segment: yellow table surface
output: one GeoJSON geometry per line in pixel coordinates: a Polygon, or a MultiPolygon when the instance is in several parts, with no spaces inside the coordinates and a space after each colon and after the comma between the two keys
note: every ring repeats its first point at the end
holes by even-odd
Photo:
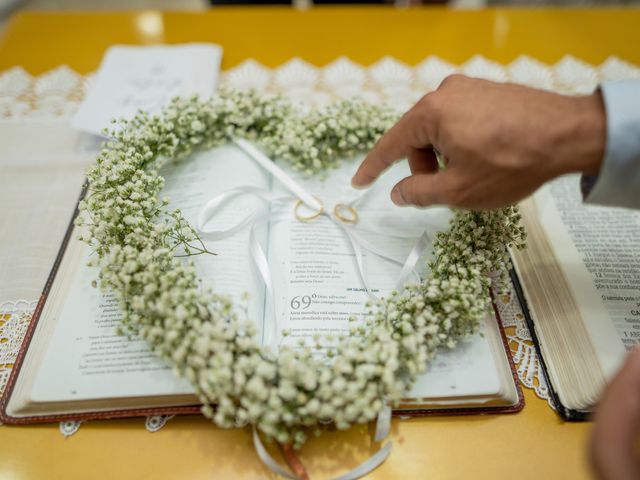
{"type": "MultiPolygon", "coordinates": [[[[148,44],[199,41],[220,43],[225,49],[223,68],[228,68],[250,57],[272,67],[296,55],[320,66],[342,55],[367,65],[389,54],[412,65],[433,54],[458,64],[479,53],[504,64],[525,53],[550,64],[568,53],[596,64],[612,54],[640,64],[640,10],[600,10],[496,9],[477,11],[453,11],[445,9],[394,10],[389,8],[332,7],[303,12],[282,8],[253,8],[219,9],[204,13],[105,13],[25,14],[14,17],[0,41],[0,71],[18,64],[35,75],[65,63],[82,74],[96,69],[106,48],[113,43],[148,44]]],[[[0,427],[0,479],[106,478],[204,479],[273,477],[256,458],[248,430],[223,431],[198,417],[174,418],[160,433],[145,432],[142,419],[87,423],[71,438],[64,440],[56,426],[0,427]]],[[[438,417],[393,422],[394,451],[386,463],[372,474],[370,478],[584,478],[587,474],[586,443],[591,425],[563,423],[545,403],[526,390],[526,408],[517,415],[438,417]]],[[[372,452],[368,426],[360,426],[346,432],[329,433],[306,444],[301,455],[313,478],[327,478],[354,466],[372,452]]]]}

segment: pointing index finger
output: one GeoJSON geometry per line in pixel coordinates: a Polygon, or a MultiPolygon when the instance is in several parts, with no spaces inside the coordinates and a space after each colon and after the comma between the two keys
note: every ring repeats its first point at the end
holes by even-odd
{"type": "Polygon", "coordinates": [[[382,172],[398,160],[408,157],[411,151],[429,146],[431,142],[428,134],[431,117],[421,101],[401,117],[399,121],[387,132],[381,137],[373,148],[367,155],[358,169],[352,180],[352,186],[357,187],[367,186],[377,179],[382,172]]]}

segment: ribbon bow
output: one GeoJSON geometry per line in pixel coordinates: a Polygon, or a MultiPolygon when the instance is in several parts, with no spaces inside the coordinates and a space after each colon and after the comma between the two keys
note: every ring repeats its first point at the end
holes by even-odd
{"type": "MultiPolygon", "coordinates": [[[[197,222],[197,229],[209,239],[218,240],[230,237],[245,228],[249,228],[249,253],[265,285],[266,292],[270,299],[275,299],[270,268],[265,254],[255,233],[257,227],[266,223],[280,221],[288,215],[293,214],[300,222],[312,222],[322,217],[326,217],[343,232],[354,255],[358,276],[364,289],[372,299],[378,300],[368,284],[364,268],[364,251],[402,267],[396,282],[396,290],[401,291],[407,281],[415,272],[415,267],[423,252],[431,240],[426,229],[418,237],[404,262],[400,262],[389,256],[366,240],[360,233],[367,230],[359,225],[358,207],[362,205],[371,190],[366,191],[351,201],[334,204],[332,211],[327,210],[319,198],[314,197],[252,144],[242,139],[235,139],[234,143],[277,179],[293,195],[287,196],[279,196],[268,190],[252,186],[234,188],[213,197],[200,211],[197,222]],[[241,196],[252,196],[262,200],[264,208],[251,212],[231,227],[223,230],[218,230],[207,227],[211,219],[230,201],[241,196]],[[291,213],[287,213],[286,204],[294,205],[291,213]],[[272,206],[282,207],[271,210],[272,206]]],[[[348,480],[358,478],[378,467],[390,454],[392,443],[388,442],[362,464],[334,480],[348,480]]],[[[262,443],[255,428],[253,438],[256,451],[263,463],[276,473],[288,478],[296,478],[280,466],[276,460],[272,458],[262,443]]],[[[390,429],[391,408],[387,405],[378,416],[376,428],[375,441],[379,442],[386,438],[390,429]]],[[[276,317],[274,313],[273,329],[265,340],[267,344],[277,345],[279,331],[276,317]]],[[[275,300],[270,303],[275,309],[275,300]]]]}

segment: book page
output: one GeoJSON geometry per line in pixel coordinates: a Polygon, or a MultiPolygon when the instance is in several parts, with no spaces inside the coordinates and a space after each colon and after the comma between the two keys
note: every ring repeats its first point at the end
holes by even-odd
{"type": "Polygon", "coordinates": [[[616,371],[624,357],[624,353],[640,343],[640,213],[630,210],[596,206],[583,204],[577,176],[572,175],[558,179],[541,189],[535,196],[541,222],[578,305],[606,376],[610,377],[616,371]]]}
{"type": "MultiPolygon", "coordinates": [[[[34,385],[32,399],[37,402],[190,393],[192,389],[188,383],[177,378],[166,364],[155,356],[144,341],[132,339],[117,335],[115,329],[121,316],[119,306],[112,295],[101,293],[89,285],[98,273],[85,265],[91,250],[85,247],[63,307],[59,313],[58,323],[34,385]]],[[[167,183],[161,195],[170,197],[170,206],[181,208],[185,218],[194,226],[199,211],[211,197],[240,185],[252,185],[268,189],[270,179],[255,163],[236,147],[226,146],[194,154],[192,159],[163,167],[160,173],[165,177],[167,183]]],[[[218,254],[193,256],[200,279],[213,286],[218,293],[231,295],[240,305],[242,293],[252,293],[248,306],[249,318],[255,318],[261,330],[263,317],[264,288],[254,271],[248,256],[248,230],[244,230],[227,239],[212,241],[203,236],[203,240],[208,249],[218,254]]],[[[250,211],[261,207],[257,199],[247,198],[236,201],[215,218],[215,225],[221,229],[231,226],[250,211]]],[[[266,243],[266,231],[262,231],[261,241],[266,243]]]]}
{"type": "Polygon", "coordinates": [[[479,404],[501,398],[509,398],[509,392],[515,388],[511,380],[512,373],[506,360],[505,351],[497,321],[494,315],[486,315],[477,334],[470,338],[460,340],[453,349],[441,348],[425,373],[419,376],[411,390],[405,394],[405,399],[437,399],[428,403],[446,405],[450,403],[464,404],[465,400],[470,403],[479,404]]]}
{"type": "MultiPolygon", "coordinates": [[[[349,334],[349,316],[361,318],[371,297],[366,292],[357,272],[355,256],[343,231],[329,219],[323,216],[311,222],[301,222],[294,218],[292,204],[288,204],[271,227],[269,260],[274,278],[275,308],[268,301],[267,316],[273,311],[276,320],[265,328],[265,343],[295,346],[301,341],[311,345],[314,336],[349,334]],[[287,337],[281,334],[282,330],[289,330],[287,337]]],[[[392,263],[364,250],[365,275],[371,291],[379,298],[385,297],[395,288],[401,268],[415,241],[427,226],[432,238],[436,231],[445,229],[450,215],[449,210],[440,208],[422,209],[397,207],[389,200],[389,193],[396,182],[409,174],[408,165],[401,163],[396,165],[375,184],[358,205],[359,222],[353,230],[399,263],[392,263]]],[[[442,350],[413,390],[407,394],[408,398],[495,395],[501,391],[501,378],[496,367],[496,359],[487,337],[479,334],[460,343],[454,350],[442,350]]],[[[359,162],[352,162],[329,174],[326,180],[306,179],[302,176],[296,176],[309,192],[320,199],[330,212],[336,203],[348,201],[363,193],[351,188],[349,181],[359,162]]],[[[426,274],[424,267],[425,257],[430,251],[430,247],[420,261],[422,275],[426,274]]],[[[411,278],[415,282],[419,279],[415,276],[411,278]]]]}

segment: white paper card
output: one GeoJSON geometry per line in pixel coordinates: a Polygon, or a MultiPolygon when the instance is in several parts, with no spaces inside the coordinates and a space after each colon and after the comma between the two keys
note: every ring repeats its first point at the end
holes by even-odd
{"type": "Polygon", "coordinates": [[[110,126],[111,118],[132,118],[139,109],[144,110],[150,113],[156,113],[175,96],[186,96],[195,94],[206,98],[213,94],[218,80],[222,55],[222,48],[213,44],[188,44],[172,46],[114,46],[107,51],[88,94],[72,120],[72,128],[100,135],[103,129],[110,126]]]}

